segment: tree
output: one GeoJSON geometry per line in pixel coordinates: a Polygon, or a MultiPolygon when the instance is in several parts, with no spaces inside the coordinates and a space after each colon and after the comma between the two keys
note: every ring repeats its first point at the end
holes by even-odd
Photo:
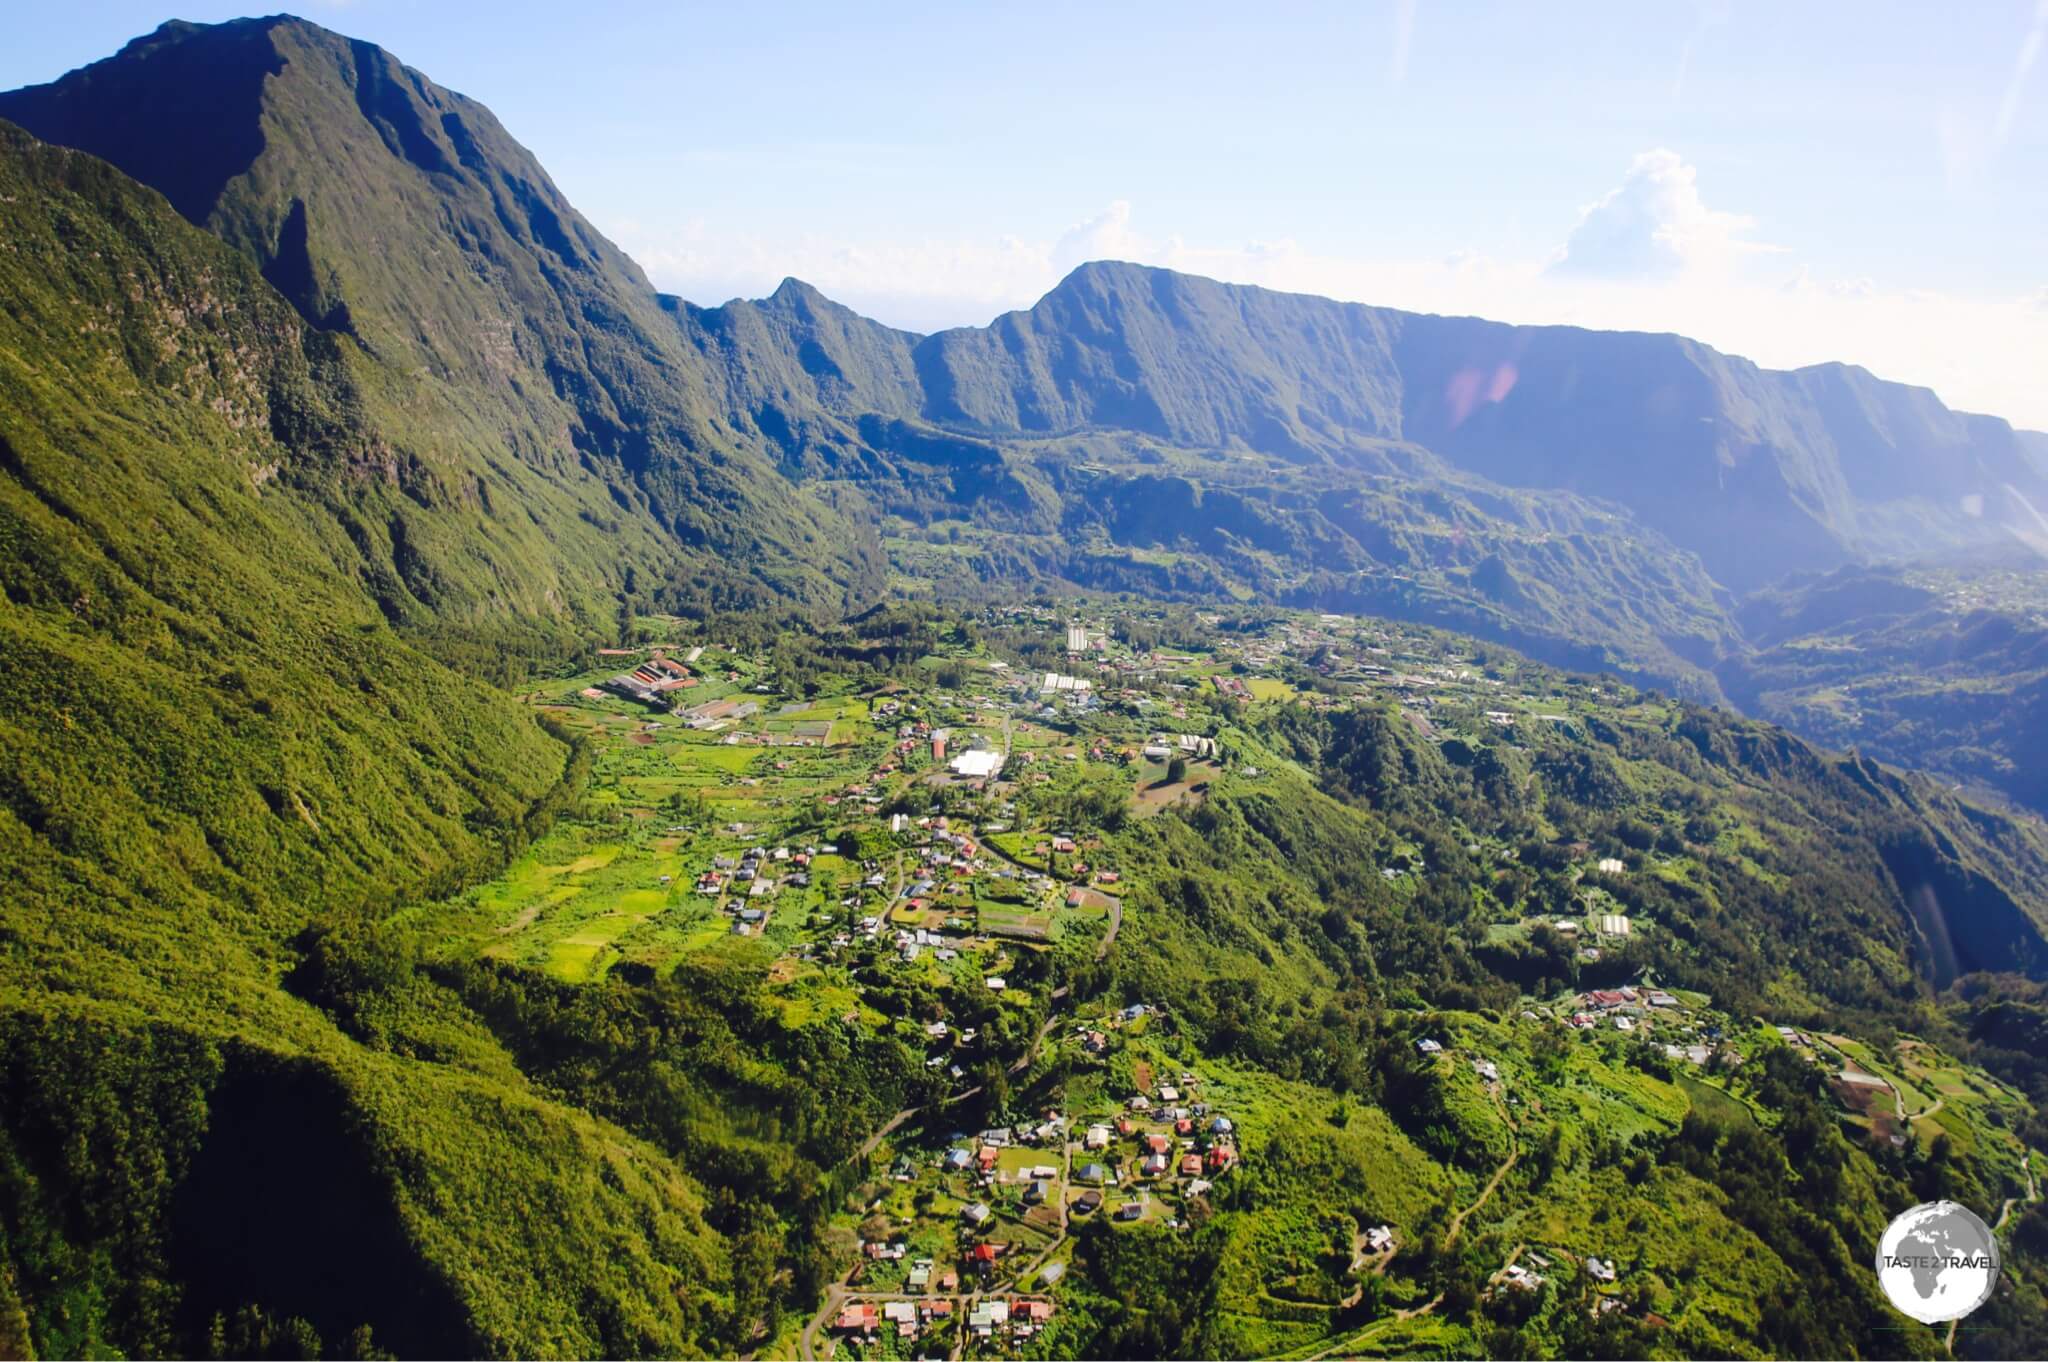
{"type": "Polygon", "coordinates": [[[1167,768],[1165,779],[1166,784],[1177,784],[1182,782],[1186,779],[1188,769],[1186,759],[1176,754],[1170,761],[1167,768]]]}
{"type": "Polygon", "coordinates": [[[985,1068],[981,1095],[984,1108],[990,1121],[999,1121],[1006,1114],[1010,1100],[1010,1086],[1007,1072],[1000,1060],[991,1060],[985,1068]]]}

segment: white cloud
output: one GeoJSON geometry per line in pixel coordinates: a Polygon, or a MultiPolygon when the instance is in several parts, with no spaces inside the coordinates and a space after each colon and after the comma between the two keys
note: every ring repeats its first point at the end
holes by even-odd
{"type": "Polygon", "coordinates": [[[1134,260],[1154,249],[1131,230],[1132,207],[1128,200],[1116,200],[1102,213],[1076,224],[1065,232],[1053,246],[1050,255],[1052,266],[1063,273],[1084,262],[1095,260],[1134,260]]]}
{"type": "Polygon", "coordinates": [[[1670,278],[1689,270],[1726,264],[1735,254],[1762,248],[1739,237],[1756,226],[1753,218],[1708,208],[1699,192],[1696,169],[1671,150],[1659,148],[1636,155],[1622,184],[1585,207],[1553,268],[1558,273],[1607,278],[1670,278]]]}
{"type": "MultiPolygon", "coordinates": [[[[1142,232],[1142,216],[1129,202],[1114,202],[1050,241],[1015,237],[855,243],[815,233],[779,239],[713,232],[700,222],[666,234],[624,223],[617,236],[660,286],[701,302],[765,294],[790,273],[882,322],[922,331],[986,322],[999,311],[1027,307],[1084,259],[1119,258],[1244,283],[1416,311],[1483,316],[1513,323],[1677,332],[1773,368],[1837,361],[1863,365],[1884,378],[1930,386],[1958,409],[1996,413],[2032,429],[2048,429],[2048,288],[2005,298],[1966,297],[1890,286],[1865,278],[1834,278],[1757,251],[1736,237],[1749,220],[1704,207],[1688,167],[1668,152],[1640,156],[1625,185],[1635,236],[1617,244],[1612,231],[1587,235],[1582,221],[1562,258],[1504,259],[1462,251],[1429,258],[1389,259],[1319,254],[1288,238],[1219,246],[1142,232]],[[1559,268],[1597,239],[1606,246],[1605,270],[1559,268]],[[1614,268],[1647,253],[1654,268],[1614,268]]],[[[1611,194],[1587,211],[1589,219],[1616,198],[1611,194]]]]}

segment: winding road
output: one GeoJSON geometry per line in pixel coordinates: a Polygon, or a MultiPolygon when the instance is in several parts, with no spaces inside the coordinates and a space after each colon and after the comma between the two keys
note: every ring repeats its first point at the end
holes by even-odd
{"type": "MultiPolygon", "coordinates": [[[[2026,1201],[2030,1203],[2040,1200],[2039,1188],[2031,1169],[2031,1150],[2022,1155],[2021,1167],[2026,1183],[2026,1201]]],[[[2014,1207],[2021,1198],[2007,1198],[2002,1203],[2000,1213],[1993,1227],[1994,1234],[2003,1229],[2007,1223],[2014,1207]]],[[[1950,1355],[1954,1356],[1954,1344],[1958,1321],[1950,1321],[1945,1337],[1945,1345],[1950,1355]]]]}

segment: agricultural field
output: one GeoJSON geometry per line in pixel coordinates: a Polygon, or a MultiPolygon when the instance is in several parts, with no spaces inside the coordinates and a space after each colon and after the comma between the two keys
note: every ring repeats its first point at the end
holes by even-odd
{"type": "Polygon", "coordinates": [[[1220,1354],[1298,1357],[1476,1351],[1501,1321],[1578,1348],[1596,1323],[1646,1351],[1739,1352],[1772,1326],[1756,1306],[1799,1280],[1710,1178],[1728,1141],[1783,1139],[1790,1109],[1813,1113],[1881,1164],[1954,1159],[1958,1189],[1996,1210],[2032,1204],[2022,1096],[1928,1040],[1806,1029],[1807,999],[1767,980],[1744,1013],[1692,982],[1679,905],[1784,889],[1783,848],[1810,838],[1769,800],[1728,800],[1704,817],[1670,763],[1586,757],[1587,736],[1615,723],[1670,723],[1662,700],[1459,652],[1438,636],[1296,616],[1180,651],[1129,644],[1116,618],[1032,665],[1018,637],[1071,643],[1063,624],[1010,617],[986,625],[994,641],[936,646],[889,675],[794,677],[769,654],[708,649],[661,705],[617,694],[604,667],[535,686],[528,702],[586,744],[591,774],[583,799],[492,882],[415,914],[435,958],[531,969],[573,986],[743,973],[787,1036],[857,1034],[906,1052],[925,1087],[831,1174],[829,1282],[813,1316],[779,1325],[762,1357],[1050,1356],[1109,1347],[1143,1322],[1106,1294],[1127,1259],[1166,1274],[1207,1262],[1205,1345],[1220,1354]],[[1457,914],[1471,958],[1515,985],[1466,1007],[1395,990],[1362,1037],[1338,1044],[1330,951],[1314,943],[1320,894],[1367,895],[1389,914],[1457,914]],[[1530,806],[1521,829],[1475,825],[1455,838],[1383,812],[1430,762],[1485,746],[1563,793],[1530,806]],[[1627,838],[1585,836],[1578,800],[1634,810],[1627,838]],[[1383,804],[1370,819],[1310,791],[1355,781],[1383,804]],[[1278,805],[1319,811],[1246,838],[1246,824],[1278,805]],[[1367,760],[1343,750],[1362,733],[1379,746],[1367,760]]]}

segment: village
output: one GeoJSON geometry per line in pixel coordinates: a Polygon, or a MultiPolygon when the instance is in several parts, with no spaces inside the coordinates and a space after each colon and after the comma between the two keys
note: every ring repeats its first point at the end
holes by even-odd
{"type": "MultiPolygon", "coordinates": [[[[542,713],[593,744],[590,812],[466,902],[467,949],[575,981],[655,978],[692,956],[757,962],[789,1026],[832,1020],[896,1037],[922,1055],[936,1095],[863,1147],[867,1177],[834,1223],[841,1263],[821,1307],[776,1354],[810,1358],[1042,1356],[1057,1353],[1077,1239],[1089,1233],[1184,1234],[1213,1214],[1289,1104],[1237,1067],[1201,1059],[1178,1038],[1171,995],[1131,1002],[1070,997],[1072,973],[1114,951],[1134,885],[1118,832],[1169,810],[1194,810],[1219,783],[1254,789],[1280,761],[1238,722],[1245,706],[1383,706],[1429,743],[1576,729],[1612,706],[1660,703],[1387,622],[1285,613],[1245,629],[1197,616],[1198,644],[1147,637],[1154,620],[1017,605],[986,612],[983,642],[880,685],[794,693],[765,657],[705,639],[606,650],[592,671],[534,691],[542,713]],[[954,1119],[983,1111],[989,1088],[1051,1069],[1066,1074],[1046,1103],[967,1130],[954,1119]]],[[[1934,1138],[1942,1107],[1851,1041],[1719,1014],[1706,996],[1658,986],[1638,948],[1658,928],[1616,898],[1629,876],[1681,873],[1674,856],[1656,847],[1614,854],[1569,840],[1545,849],[1544,879],[1563,897],[1507,903],[1483,933],[1486,949],[1559,952],[1577,983],[1535,996],[1491,1033],[1419,1017],[1412,1050],[1495,1148],[1493,1178],[1472,1183],[1450,1223],[1450,1239],[1489,1202],[1543,1108],[1529,1060],[1543,1031],[1569,1038],[1593,1068],[1650,1074],[1627,1100],[1668,1115],[1691,1101],[1742,1114],[1723,1077],[1764,1045],[1787,1045],[1822,1064],[1848,1115],[1892,1142],[1934,1138]]],[[[1563,1272],[1592,1286],[1598,1310],[1656,1317],[1627,1238],[1549,1230],[1505,1246],[1486,1293],[1535,1296],[1563,1272]]],[[[1434,1306],[1393,1277],[1423,1217],[1393,1196],[1346,1219],[1334,1295],[1286,1307],[1308,1319],[1372,1289],[1419,1321],[1434,1306]]],[[[1435,872],[1419,850],[1392,845],[1375,868],[1394,895],[1415,893],[1435,872]]],[[[1517,847],[1482,841],[1466,852],[1513,873],[1517,847]]]]}
{"type": "MultiPolygon", "coordinates": [[[[868,695],[782,696],[762,659],[709,643],[600,650],[599,662],[632,664],[534,695],[546,714],[603,742],[594,799],[617,806],[616,831],[558,866],[535,865],[490,953],[582,980],[622,966],[655,970],[723,934],[764,942],[801,978],[810,966],[863,967],[880,958],[928,979],[977,979],[1001,993],[1009,964],[1045,951],[1085,954],[1114,936],[1121,913],[1122,869],[1102,856],[1104,816],[1143,818],[1200,802],[1213,779],[1259,780],[1256,760],[1231,761],[1230,706],[1251,703],[1328,707],[1388,699],[1433,741],[1476,724],[1566,723],[1578,683],[1518,686],[1511,661],[1485,668],[1436,635],[1369,622],[1289,615],[1259,632],[1225,637],[1203,652],[1116,642],[1116,628],[1018,606],[990,614],[996,628],[1045,640],[1042,658],[962,657],[961,686],[894,684],[868,695]]],[[[1618,860],[1585,865],[1584,914],[1548,925],[1575,938],[1588,965],[1637,929],[1601,898],[1600,875],[1623,873],[1618,860]]],[[[1379,871],[1395,885],[1428,868],[1396,854],[1379,871]]],[[[1527,935],[1541,918],[1502,923],[1496,932],[1527,935]]]]}
{"type": "MultiPolygon", "coordinates": [[[[1067,1272],[1070,1232],[1097,1218],[1120,1227],[1148,1222],[1171,1229],[1180,1226],[1239,1164],[1234,1122],[1201,1097],[1202,1083],[1191,1070],[1157,1083],[1146,1064],[1139,1075],[1152,1088],[1078,1114],[1051,1109],[1016,1125],[956,1134],[939,1153],[899,1153],[890,1165],[888,1191],[871,1201],[859,1223],[857,1259],[819,1319],[841,1345],[872,1345],[886,1328],[904,1345],[952,1330],[956,1340],[988,1351],[1031,1339],[1057,1316],[1052,1290],[1067,1272]]],[[[1087,1055],[1103,1056],[1112,1042],[1094,1023],[1081,1022],[1063,1040],[1087,1055]]],[[[1129,1008],[1099,1023],[1113,1031],[1144,1022],[1144,1008],[1129,1008]]],[[[806,1348],[831,1347],[806,1334],[806,1348]]]]}

